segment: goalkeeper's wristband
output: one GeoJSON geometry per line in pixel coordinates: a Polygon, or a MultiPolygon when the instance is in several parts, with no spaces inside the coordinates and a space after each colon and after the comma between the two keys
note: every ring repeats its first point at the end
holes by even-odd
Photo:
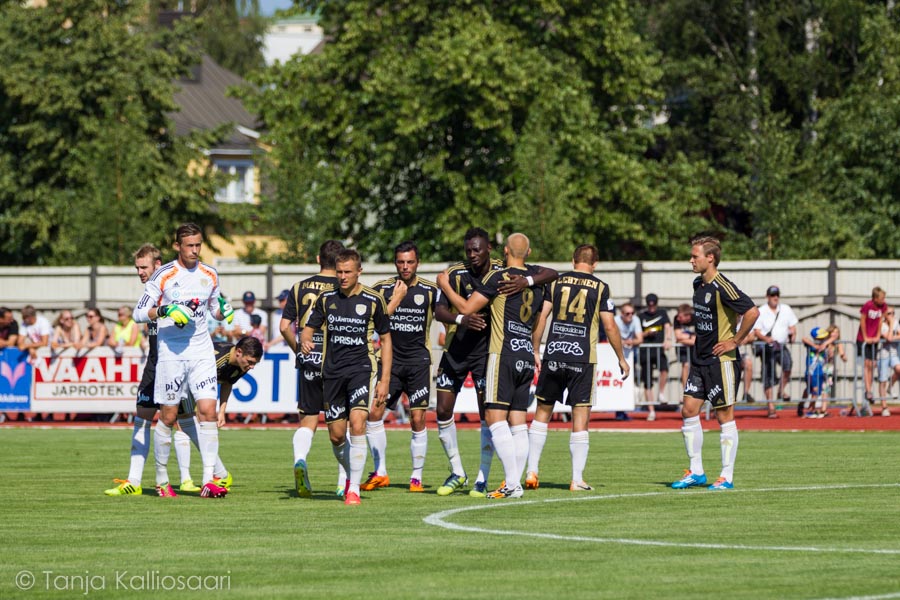
{"type": "Polygon", "coordinates": [[[172,309],[174,305],[161,305],[156,308],[157,318],[164,318],[168,316],[168,314],[172,309]]]}

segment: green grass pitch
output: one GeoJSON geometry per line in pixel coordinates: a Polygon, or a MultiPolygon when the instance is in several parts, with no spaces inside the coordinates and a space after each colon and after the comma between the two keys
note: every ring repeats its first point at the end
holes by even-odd
{"type": "MultiPolygon", "coordinates": [[[[363,493],[360,507],[346,507],[334,495],[336,469],[325,431],[318,431],[309,460],[315,497],[303,500],[293,495],[291,430],[223,430],[220,453],[236,479],[231,494],[219,501],[186,495],[164,500],[153,495],[152,453],[145,472],[143,497],[108,498],[101,492],[128,471],[130,430],[0,429],[3,451],[0,455],[3,560],[0,569],[0,598],[173,596],[201,584],[224,598],[450,598],[900,598],[900,447],[896,433],[741,432],[734,491],[670,490],[666,484],[679,477],[686,461],[680,433],[592,433],[586,480],[595,486],[595,492],[569,493],[568,433],[550,431],[542,462],[541,487],[521,500],[494,502],[462,495],[440,498],[433,493],[447,474],[445,455],[432,431],[424,480],[429,493],[413,495],[406,490],[409,473],[408,432],[388,432],[390,488],[363,493]]],[[[478,466],[478,431],[460,431],[461,455],[473,481],[478,466]]],[[[706,432],[703,460],[711,479],[719,474],[718,432],[706,432]]],[[[503,471],[495,458],[490,484],[498,486],[503,471]]],[[[199,480],[201,459],[194,450],[192,473],[199,480]]]]}

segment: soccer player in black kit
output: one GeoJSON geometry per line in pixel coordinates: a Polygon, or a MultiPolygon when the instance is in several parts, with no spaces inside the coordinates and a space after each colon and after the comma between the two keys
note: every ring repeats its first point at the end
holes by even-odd
{"type": "Polygon", "coordinates": [[[734,419],[734,405],[741,380],[741,363],[738,347],[752,330],[759,312],[752,300],[717,270],[721,255],[720,241],[712,237],[698,237],[691,241],[691,264],[693,271],[699,275],[693,282],[693,302],[696,324],[696,337],[689,375],[684,392],[682,413],[683,419],[682,433],[690,465],[683,478],[673,483],[671,488],[682,489],[704,485],[707,481],[701,458],[703,435],[699,414],[704,401],[709,401],[714,409],[721,428],[720,440],[721,444],[722,470],[718,479],[707,487],[711,490],[733,489],[733,473],[738,444],[738,433],[734,419]]]}

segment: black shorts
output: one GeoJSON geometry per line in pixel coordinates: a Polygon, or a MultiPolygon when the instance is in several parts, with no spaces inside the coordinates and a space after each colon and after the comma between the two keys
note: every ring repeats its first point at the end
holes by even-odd
{"type": "Polygon", "coordinates": [[[540,404],[549,405],[559,402],[571,407],[586,406],[591,406],[593,397],[595,365],[590,363],[569,363],[553,361],[545,361],[542,366],[535,393],[535,397],[540,404]],[[568,391],[565,401],[563,401],[564,391],[568,391]]]}
{"type": "Polygon", "coordinates": [[[740,361],[724,361],[706,365],[700,365],[692,364],[683,395],[703,400],[708,400],[714,408],[721,408],[733,405],[736,401],[738,389],[741,382],[741,375],[742,369],[740,361]]]}
{"type": "Polygon", "coordinates": [[[159,405],[154,402],[155,370],[156,365],[148,360],[145,365],[141,381],[138,387],[137,406],[141,408],[159,409],[159,405]]]}
{"type": "Polygon", "coordinates": [[[638,354],[638,365],[640,369],[641,376],[641,380],[646,388],[652,387],[653,383],[653,370],[657,369],[661,372],[668,372],[669,366],[664,347],[647,348],[640,346],[638,354]]]}
{"type": "Polygon", "coordinates": [[[373,371],[362,371],[333,378],[325,377],[323,386],[325,419],[326,423],[348,419],[350,410],[368,410],[374,395],[377,373],[373,371]]]}
{"type": "Polygon", "coordinates": [[[321,370],[317,368],[313,368],[307,369],[302,367],[297,371],[298,377],[298,413],[305,416],[317,415],[324,410],[324,401],[323,380],[321,370]]]}
{"type": "Polygon", "coordinates": [[[485,390],[485,375],[487,356],[483,355],[468,356],[461,359],[454,357],[446,351],[442,356],[437,373],[436,386],[437,391],[444,391],[458,395],[470,371],[475,384],[476,392],[481,393],[485,390]]]}
{"type": "Polygon", "coordinates": [[[391,378],[389,388],[389,396],[386,404],[388,409],[394,409],[404,392],[409,400],[409,409],[414,410],[424,410],[428,408],[430,397],[431,367],[430,363],[424,363],[417,365],[392,365],[391,378]]]}
{"type": "Polygon", "coordinates": [[[877,343],[873,344],[873,343],[866,344],[860,341],[856,341],[857,352],[857,356],[861,358],[865,358],[867,360],[876,360],[876,358],[878,347],[877,343]]]}
{"type": "Polygon", "coordinates": [[[762,360],[762,376],[764,388],[766,389],[774,387],[778,382],[780,378],[777,370],[780,366],[782,372],[790,372],[793,366],[792,359],[789,348],[782,346],[772,347],[767,344],[762,346],[761,354],[762,360]]]}
{"type": "Polygon", "coordinates": [[[534,378],[534,362],[518,358],[505,357],[498,354],[489,354],[488,358],[485,391],[485,409],[497,409],[511,411],[526,411],[531,403],[530,388],[534,378]]]}

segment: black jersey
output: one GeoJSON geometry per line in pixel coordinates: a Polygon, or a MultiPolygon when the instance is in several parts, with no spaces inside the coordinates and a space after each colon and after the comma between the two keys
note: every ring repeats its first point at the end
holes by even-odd
{"type": "Polygon", "coordinates": [[[214,342],[214,348],[218,383],[221,384],[226,382],[234,384],[245,375],[244,371],[236,365],[231,365],[229,362],[234,349],[234,345],[226,342],[214,342]]]}
{"type": "Polygon", "coordinates": [[[373,334],[383,335],[390,332],[390,325],[383,297],[375,290],[367,286],[360,286],[358,293],[346,296],[338,289],[322,293],[315,302],[305,325],[317,329],[325,326],[325,338],[323,352],[323,376],[329,377],[366,371],[375,372],[376,362],[373,334]]]}
{"type": "Polygon", "coordinates": [[[693,301],[695,312],[695,323],[696,337],[694,351],[691,357],[692,364],[705,365],[713,364],[718,361],[733,361],[738,358],[737,348],[716,358],[712,351],[714,346],[720,342],[730,340],[734,338],[737,325],[742,315],[755,306],[752,300],[719,272],[710,283],[704,283],[702,277],[697,277],[693,283],[694,290],[693,301]]]}
{"type": "Polygon", "coordinates": [[[661,344],[665,342],[665,325],[670,324],[669,318],[665,310],[658,307],[654,313],[647,311],[641,312],[638,316],[642,328],[643,336],[643,343],[654,344],[661,344]]]}
{"type": "MultiPolygon", "coordinates": [[[[324,276],[319,274],[295,283],[291,290],[282,313],[282,318],[295,322],[297,326],[297,331],[301,331],[306,324],[309,314],[316,300],[321,293],[337,289],[337,279],[333,276],[324,276]]],[[[321,370],[324,332],[318,330],[313,333],[314,350],[308,355],[302,355],[303,367],[315,370],[321,370]]]]}
{"type": "MultiPolygon", "coordinates": [[[[390,328],[394,365],[422,365],[431,363],[430,338],[430,331],[435,308],[443,295],[436,284],[418,276],[408,287],[406,295],[390,317],[390,328]]],[[[377,282],[373,287],[383,296],[386,305],[390,303],[398,276],[377,282]]]]}
{"type": "Polygon", "coordinates": [[[534,357],[532,338],[533,327],[542,306],[545,293],[542,286],[531,286],[515,294],[500,294],[498,288],[501,282],[509,279],[511,274],[525,277],[536,274],[536,267],[526,266],[526,268],[510,267],[488,273],[476,291],[490,299],[490,332],[489,353],[532,361],[534,357]]]}
{"type": "MultiPolygon", "coordinates": [[[[448,324],[444,350],[455,357],[484,356],[488,353],[488,341],[490,334],[490,321],[486,319],[488,326],[479,331],[458,327],[454,324],[448,324]]],[[[481,278],[471,272],[466,262],[461,262],[450,266],[447,271],[451,288],[464,299],[468,299],[481,283],[481,278]]],[[[491,271],[503,269],[503,262],[492,258],[490,265],[491,271]]],[[[441,302],[450,309],[449,302],[442,293],[441,302]]]]}
{"type": "Polygon", "coordinates": [[[600,339],[600,313],[605,312],[614,313],[615,305],[611,300],[608,286],[598,278],[591,274],[576,271],[572,271],[561,275],[550,285],[549,294],[545,301],[552,302],[551,324],[545,348],[544,359],[563,362],[584,363],[597,363],[596,347],[600,339]]]}

